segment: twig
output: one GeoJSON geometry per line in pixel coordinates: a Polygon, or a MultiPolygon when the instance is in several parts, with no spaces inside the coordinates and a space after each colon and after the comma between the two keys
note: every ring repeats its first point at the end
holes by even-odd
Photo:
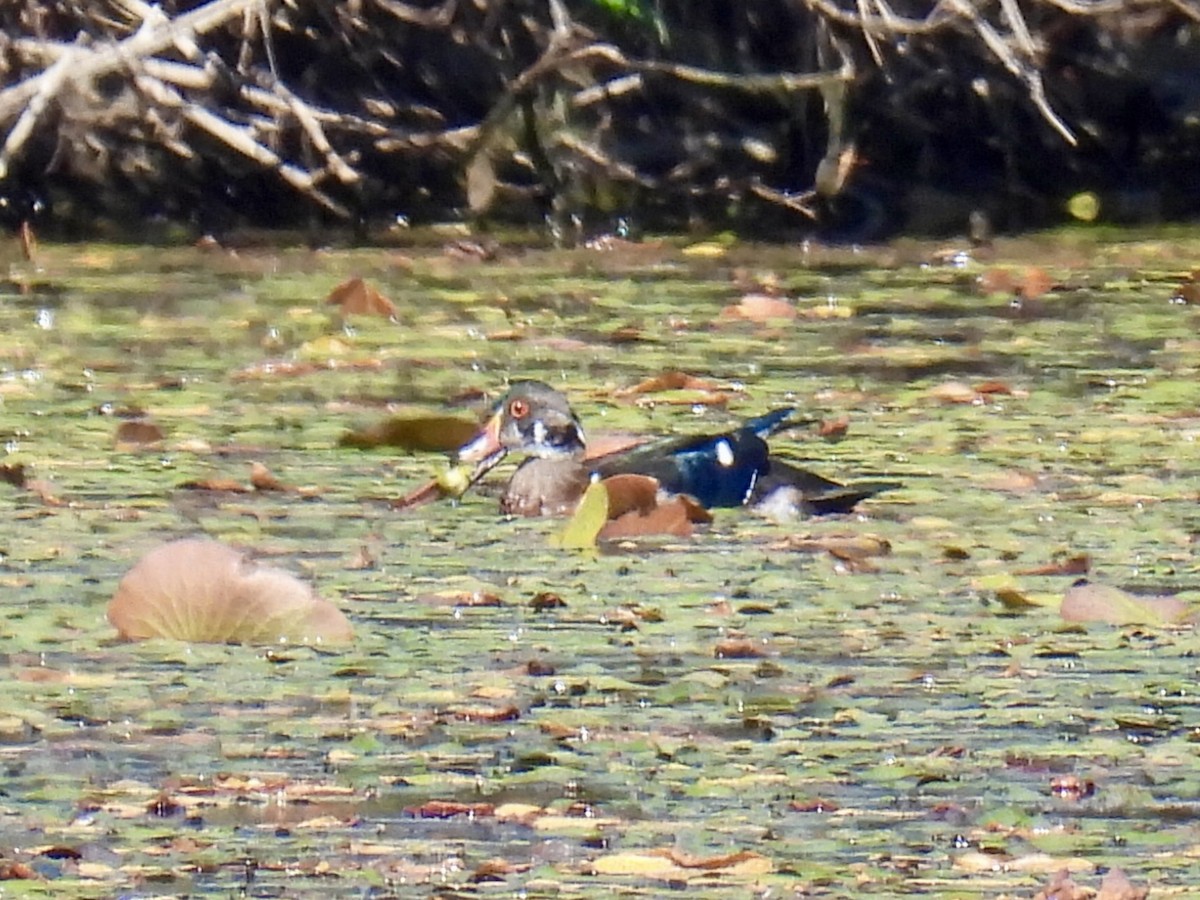
{"type": "Polygon", "coordinates": [[[16,123],[7,136],[0,152],[0,180],[7,176],[10,161],[15,157],[33,132],[38,121],[53,99],[72,76],[72,71],[78,54],[83,51],[76,49],[62,54],[40,77],[37,91],[29,100],[16,123]]]}
{"type": "MultiPolygon", "coordinates": [[[[207,4],[163,25],[142,29],[125,40],[103,50],[92,50],[74,61],[66,78],[77,83],[87,83],[96,78],[124,67],[129,60],[157,54],[185,37],[204,33],[219,27],[252,6],[268,0],[213,0],[207,4]]],[[[7,122],[22,111],[41,90],[49,72],[42,72],[0,92],[0,122],[7,122]]]]}
{"type": "Polygon", "coordinates": [[[1050,106],[1045,94],[1040,72],[1021,63],[998,32],[989,23],[982,19],[968,0],[947,0],[948,5],[970,22],[985,45],[1013,76],[1024,82],[1030,94],[1030,98],[1043,117],[1071,147],[1078,143],[1075,135],[1050,106]]]}
{"type": "Polygon", "coordinates": [[[312,175],[308,172],[284,161],[272,151],[256,141],[243,129],[188,101],[171,87],[143,73],[134,77],[135,85],[150,99],[159,105],[178,110],[188,122],[206,132],[235,151],[251,159],[263,167],[276,171],[285,182],[339,217],[350,218],[350,211],[316,188],[312,175]]]}

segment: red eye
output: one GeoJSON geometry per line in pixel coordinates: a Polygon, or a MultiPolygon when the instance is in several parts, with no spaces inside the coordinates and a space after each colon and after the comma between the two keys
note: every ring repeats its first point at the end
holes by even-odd
{"type": "Polygon", "coordinates": [[[525,417],[529,414],[529,404],[525,400],[517,398],[511,401],[509,405],[509,413],[512,418],[517,419],[521,419],[525,417]]]}

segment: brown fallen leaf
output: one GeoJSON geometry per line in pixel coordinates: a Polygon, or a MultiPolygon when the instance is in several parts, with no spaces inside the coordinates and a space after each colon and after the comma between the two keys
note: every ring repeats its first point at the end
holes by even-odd
{"type": "Polygon", "coordinates": [[[53,483],[45,479],[29,479],[24,483],[24,488],[39,498],[44,505],[51,506],[62,506],[65,502],[57,495],[53,483]]]}
{"type": "Polygon", "coordinates": [[[706,511],[682,497],[673,497],[657,505],[645,514],[633,510],[607,522],[599,531],[598,540],[619,540],[646,536],[665,535],[680,537],[690,537],[694,532],[693,522],[697,521],[698,510],[708,517],[699,521],[711,521],[706,511]]]}
{"type": "Polygon", "coordinates": [[[788,807],[789,811],[805,813],[830,813],[838,811],[839,806],[831,801],[819,798],[804,800],[793,800],[789,802],[788,807]]]}
{"type": "Polygon", "coordinates": [[[26,486],[28,476],[26,466],[22,463],[2,463],[0,466],[0,481],[4,482],[18,488],[22,488],[26,486]]]}
{"type": "Polygon", "coordinates": [[[233,373],[231,377],[234,382],[252,381],[291,377],[302,377],[321,371],[375,371],[383,368],[383,361],[378,358],[339,360],[326,358],[320,363],[309,360],[270,360],[249,365],[233,373]]]}
{"type": "Polygon", "coordinates": [[[982,397],[976,390],[965,383],[960,381],[951,380],[942,383],[932,388],[927,392],[927,396],[939,402],[947,404],[970,404],[982,401],[982,397]]]}
{"type": "Polygon", "coordinates": [[[617,519],[630,512],[646,515],[658,505],[659,482],[653,477],[634,474],[620,474],[601,479],[608,493],[608,516],[610,520],[617,519]]]}
{"type": "Polygon", "coordinates": [[[1073,802],[1077,802],[1092,796],[1096,789],[1095,783],[1090,779],[1084,779],[1072,774],[1054,776],[1050,782],[1050,791],[1055,797],[1073,802]]]}
{"type": "Polygon", "coordinates": [[[1185,621],[1191,612],[1189,605],[1181,599],[1171,596],[1139,596],[1109,585],[1089,582],[1081,578],[1066,591],[1060,609],[1060,615],[1065,621],[1082,622],[1099,622],[1117,625],[1133,625],[1138,624],[1155,625],[1176,624],[1185,621]]]}
{"type": "Polygon", "coordinates": [[[184,482],[179,485],[180,489],[235,493],[250,493],[253,489],[248,485],[226,478],[212,478],[195,480],[184,482]]]}
{"type": "Polygon", "coordinates": [[[430,800],[419,806],[405,808],[404,812],[408,815],[420,818],[429,818],[446,819],[458,816],[468,816],[472,818],[489,817],[493,816],[495,812],[495,805],[488,803],[466,803],[454,801],[430,800]]]}
{"type": "Polygon", "coordinates": [[[706,392],[718,390],[716,385],[706,380],[689,375],[681,371],[673,370],[668,370],[659,375],[645,380],[633,386],[615,391],[612,395],[617,398],[623,398],[651,393],[680,390],[690,390],[706,392]]]}
{"type": "Polygon", "coordinates": [[[360,449],[371,449],[384,446],[395,447],[414,452],[447,452],[455,450],[467,443],[479,431],[478,423],[461,417],[434,415],[393,417],[366,427],[344,433],[338,440],[338,446],[360,449]]]}
{"type": "Polygon", "coordinates": [[[503,606],[502,598],[495,593],[485,590],[445,590],[420,594],[414,599],[418,602],[437,607],[498,607],[503,606]]]}
{"type": "Polygon", "coordinates": [[[1049,292],[1054,286],[1055,282],[1045,270],[1039,267],[1029,267],[1022,274],[1018,288],[1019,295],[1026,299],[1037,299],[1049,292]]]}
{"type": "Polygon", "coordinates": [[[1090,568],[1090,556],[1086,554],[1079,554],[1053,562],[1016,572],[1015,575],[1042,575],[1046,576],[1067,575],[1086,575],[1090,568]]]}
{"type": "Polygon", "coordinates": [[[358,276],[344,282],[333,289],[326,299],[326,304],[339,306],[344,314],[360,314],[381,316],[387,318],[395,317],[396,308],[393,302],[358,276]]]}
{"type": "Polygon", "coordinates": [[[544,591],[535,595],[530,601],[530,607],[536,612],[542,612],[554,609],[565,608],[567,605],[561,596],[556,593],[544,591]]]}
{"type": "Polygon", "coordinates": [[[714,656],[719,659],[749,659],[760,658],[766,655],[762,643],[746,638],[735,637],[726,639],[717,643],[714,648],[714,656]]]}
{"type": "Polygon", "coordinates": [[[116,430],[115,440],[117,448],[121,450],[127,450],[139,447],[150,446],[161,443],[165,436],[163,430],[156,424],[143,420],[121,421],[116,430]]]}
{"type": "Polygon", "coordinates": [[[473,883],[478,883],[492,881],[502,881],[514,874],[520,874],[531,870],[534,863],[522,863],[514,862],[501,858],[492,858],[479,864],[471,874],[469,880],[473,883]]]}
{"type": "Polygon", "coordinates": [[[846,560],[859,560],[877,556],[888,556],[891,552],[890,542],[880,536],[869,533],[842,532],[817,535],[807,534],[789,535],[779,542],[773,545],[771,549],[777,549],[811,553],[828,552],[836,558],[846,560]]]}
{"type": "Polygon", "coordinates": [[[590,867],[595,874],[643,876],[667,880],[676,879],[684,880],[700,873],[720,872],[732,875],[747,876],[769,874],[774,868],[769,858],[752,851],[745,851],[709,857],[697,857],[672,848],[618,852],[598,857],[591,862],[590,867]]]}
{"type": "Polygon", "coordinates": [[[1034,895],[1034,900],[1094,900],[1095,892],[1075,882],[1066,868],[1055,873],[1046,885],[1034,895]]]}
{"type": "Polygon", "coordinates": [[[15,880],[43,880],[41,876],[29,864],[7,859],[0,859],[0,881],[15,880]]]}
{"type": "Polygon", "coordinates": [[[827,440],[836,440],[842,438],[847,434],[849,425],[849,417],[841,417],[841,418],[830,420],[822,420],[819,424],[817,431],[817,435],[827,440]]]}
{"type": "Polygon", "coordinates": [[[1107,872],[1102,880],[1099,891],[1096,896],[1095,900],[1145,900],[1149,895],[1149,887],[1136,887],[1119,867],[1114,867],[1107,872]]]}
{"type": "Polygon", "coordinates": [[[770,294],[760,293],[752,293],[744,296],[735,304],[724,307],[718,315],[718,319],[724,321],[745,321],[761,324],[777,321],[788,321],[797,318],[797,309],[790,301],[770,294]]]}
{"type": "Polygon", "coordinates": [[[351,640],[354,632],[345,616],[334,605],[316,596],[310,587],[285,571],[256,565],[230,546],[208,539],[186,539],[163,544],[146,554],[122,579],[108,607],[108,618],[124,639],[137,640],[159,637],[198,642],[262,644],[297,643],[344,643],[351,640]]]}
{"type": "Polygon", "coordinates": [[[520,718],[520,710],[516,705],[510,704],[497,707],[489,706],[455,706],[445,710],[446,715],[454,719],[465,721],[491,723],[510,721],[520,718]]]}
{"type": "Polygon", "coordinates": [[[250,483],[254,490],[260,492],[286,492],[292,489],[283,483],[261,462],[253,461],[251,465],[250,483]]]}

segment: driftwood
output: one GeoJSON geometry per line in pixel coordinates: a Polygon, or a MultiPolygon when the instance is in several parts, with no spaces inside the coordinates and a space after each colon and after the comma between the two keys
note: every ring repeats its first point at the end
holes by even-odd
{"type": "MultiPolygon", "coordinates": [[[[0,14],[0,193],[90,190],[131,217],[165,208],[192,209],[231,222],[280,222],[310,209],[336,220],[457,215],[465,199],[471,215],[528,218],[548,214],[563,236],[581,232],[615,210],[668,226],[699,217],[712,222],[741,208],[752,222],[756,204],[775,211],[777,223],[852,221],[874,228],[922,178],[941,191],[975,178],[1028,212],[1062,202],[1052,191],[1114,183],[1133,169],[1127,129],[1171,128],[1186,111],[1138,109],[1134,90],[1121,108],[1104,87],[1121,74],[1101,50],[1114,42],[1129,49],[1128,76],[1146,78],[1137,61],[1200,23],[1200,10],[1185,0],[760,0],[719,11],[680,0],[605,5],[554,0],[519,8],[489,0],[370,0],[323,5],[274,0],[39,2],[17,0],[0,14]]],[[[957,214],[964,223],[973,206],[1003,207],[973,195],[957,214]]],[[[1156,167],[1171,163],[1156,146],[1156,167]]],[[[1173,142],[1182,158],[1194,152],[1173,142]]]]}

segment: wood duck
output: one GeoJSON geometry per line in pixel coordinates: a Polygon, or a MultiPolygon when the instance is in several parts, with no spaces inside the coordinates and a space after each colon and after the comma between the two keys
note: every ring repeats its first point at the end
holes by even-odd
{"type": "Polygon", "coordinates": [[[479,434],[456,452],[459,461],[476,463],[472,483],[496,465],[511,451],[524,452],[528,457],[513,475],[500,500],[503,512],[527,515],[554,515],[571,511],[593,475],[640,474],[656,478],[664,492],[688,495],[707,508],[770,504],[776,518],[848,512],[861,500],[897,485],[878,481],[844,485],[770,457],[767,438],[790,421],[796,410],[782,407],[745,422],[742,426],[724,433],[666,438],[593,459],[587,459],[584,429],[563,394],[540,381],[515,381],[479,434]],[[780,514],[778,508],[792,510],[780,514]]]}

